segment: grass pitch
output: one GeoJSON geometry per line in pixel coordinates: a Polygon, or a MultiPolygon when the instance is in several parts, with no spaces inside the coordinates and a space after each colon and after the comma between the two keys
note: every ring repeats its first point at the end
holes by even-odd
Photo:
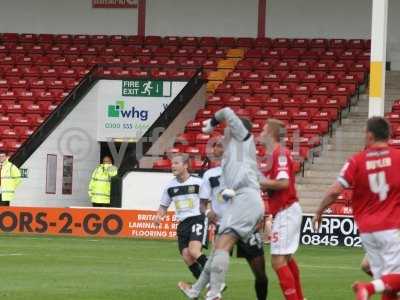
{"type": "MultiPolygon", "coordinates": [[[[29,299],[48,300],[121,300],[125,299],[140,300],[185,300],[176,287],[178,280],[194,281],[178,254],[176,242],[131,240],[127,239],[102,239],[55,237],[0,236],[0,299],[25,300],[29,299]]],[[[355,279],[368,280],[358,268],[364,252],[360,249],[313,247],[307,246],[300,249],[297,255],[297,259],[300,266],[305,294],[308,300],[335,300],[354,299],[350,286],[355,279]]],[[[246,300],[256,299],[253,287],[253,277],[244,259],[232,258],[227,279],[228,290],[224,295],[225,300],[246,300]]],[[[267,262],[267,270],[270,282],[268,300],[283,300],[276,277],[270,267],[268,246],[266,244],[267,262]]]]}

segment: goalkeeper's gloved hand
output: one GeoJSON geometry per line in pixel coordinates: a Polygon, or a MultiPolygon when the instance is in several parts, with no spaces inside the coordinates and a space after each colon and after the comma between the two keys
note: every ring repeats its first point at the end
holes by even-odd
{"type": "Polygon", "coordinates": [[[207,134],[211,133],[214,129],[219,123],[215,118],[211,118],[204,121],[203,122],[202,132],[206,134],[207,134]]]}
{"type": "Polygon", "coordinates": [[[233,199],[233,198],[236,194],[234,190],[230,189],[224,189],[221,193],[221,195],[224,200],[225,201],[229,201],[233,199]]]}

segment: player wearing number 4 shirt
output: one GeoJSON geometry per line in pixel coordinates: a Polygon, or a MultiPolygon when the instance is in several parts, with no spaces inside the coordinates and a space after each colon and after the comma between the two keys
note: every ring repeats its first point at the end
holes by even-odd
{"type": "Polygon", "coordinates": [[[358,300],[368,300],[374,293],[381,293],[384,300],[397,299],[396,293],[400,291],[400,175],[399,171],[400,161],[400,151],[389,147],[388,142],[390,135],[390,125],[383,117],[372,117],[367,121],[366,140],[366,149],[358,153],[349,159],[344,166],[337,180],[327,193],[314,217],[314,226],[318,229],[324,209],[335,201],[344,188],[354,187],[352,203],[354,217],[359,229],[362,242],[366,252],[374,280],[366,283],[357,282],[352,286],[358,300]]]}
{"type": "Polygon", "coordinates": [[[294,254],[298,248],[299,244],[302,216],[302,211],[298,201],[295,186],[295,177],[292,158],[289,151],[279,143],[284,139],[285,124],[281,121],[274,119],[269,119],[263,129],[261,134],[261,138],[268,148],[272,148],[272,158],[270,161],[271,167],[268,173],[264,174],[266,178],[260,180],[261,189],[269,194],[268,201],[269,212],[273,215],[273,219],[271,237],[271,258],[272,266],[278,277],[283,294],[286,300],[304,300],[301,284],[299,268],[294,258],[294,254]]]}
{"type": "Polygon", "coordinates": [[[162,219],[166,214],[169,206],[173,201],[175,206],[176,216],[179,222],[177,229],[178,245],[180,253],[184,261],[195,278],[199,277],[207,260],[206,256],[202,252],[202,248],[206,245],[207,239],[207,220],[202,212],[201,204],[199,196],[199,191],[201,183],[201,179],[190,175],[188,171],[188,156],[181,154],[175,156],[172,160],[172,171],[175,177],[165,188],[163,192],[158,212],[155,221],[156,226],[159,226],[162,219]]]}

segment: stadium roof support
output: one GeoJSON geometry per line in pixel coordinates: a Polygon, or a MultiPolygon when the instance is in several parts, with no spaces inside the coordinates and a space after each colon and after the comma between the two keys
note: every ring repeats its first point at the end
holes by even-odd
{"type": "Polygon", "coordinates": [[[138,7],[138,36],[145,36],[146,20],[146,0],[139,0],[138,7]]]}
{"type": "Polygon", "coordinates": [[[372,11],[371,49],[370,81],[369,102],[369,117],[376,116],[384,116],[385,87],[386,54],[387,42],[388,5],[388,0],[373,0],[372,11]]]}
{"type": "Polygon", "coordinates": [[[259,0],[258,11],[258,30],[257,37],[265,37],[266,33],[266,0],[259,0]]]}

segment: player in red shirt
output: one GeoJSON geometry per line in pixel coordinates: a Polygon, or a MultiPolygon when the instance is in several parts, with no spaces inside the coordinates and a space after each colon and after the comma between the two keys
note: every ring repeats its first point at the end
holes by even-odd
{"type": "Polygon", "coordinates": [[[269,171],[263,175],[267,176],[259,182],[262,190],[268,192],[269,197],[268,199],[269,213],[273,214],[273,219],[271,237],[271,258],[272,266],[277,274],[283,294],[286,300],[304,300],[301,284],[299,269],[293,256],[298,248],[299,244],[302,216],[302,211],[298,201],[295,186],[295,177],[292,158],[288,149],[279,143],[284,139],[285,124],[283,122],[275,119],[269,119],[263,129],[261,136],[262,140],[268,145],[272,145],[272,156],[269,162],[271,167],[269,171]]]}
{"type": "Polygon", "coordinates": [[[367,121],[366,140],[366,149],[358,153],[349,159],[344,166],[337,180],[329,190],[317,211],[314,217],[314,226],[318,229],[323,211],[335,201],[344,188],[352,186],[354,190],[352,202],[354,217],[359,229],[362,242],[367,254],[374,280],[368,283],[356,282],[353,286],[357,300],[368,300],[374,293],[382,293],[382,300],[396,299],[396,293],[400,291],[400,174],[399,170],[400,162],[400,150],[394,149],[388,146],[388,140],[390,136],[390,125],[383,117],[372,117],[367,121]]]}

